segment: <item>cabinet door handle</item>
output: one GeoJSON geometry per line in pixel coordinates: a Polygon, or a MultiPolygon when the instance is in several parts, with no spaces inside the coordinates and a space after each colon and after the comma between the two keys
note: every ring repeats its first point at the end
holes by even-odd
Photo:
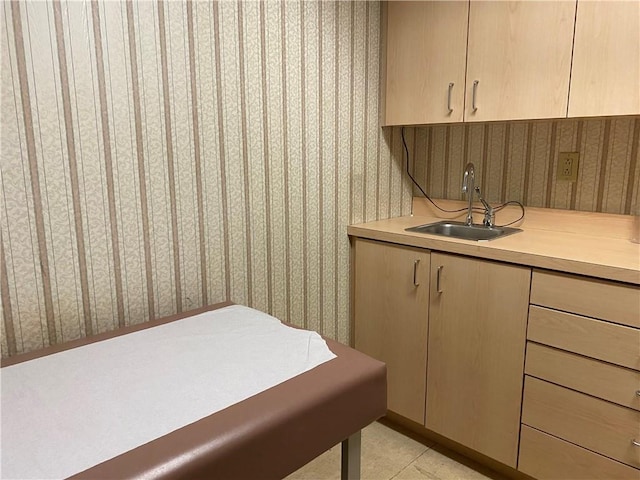
{"type": "Polygon", "coordinates": [[[472,98],[472,112],[476,112],[478,108],[477,105],[476,101],[477,97],[477,87],[479,83],[479,80],[475,80],[473,83],[472,98]]]}
{"type": "Polygon", "coordinates": [[[453,111],[453,109],[451,106],[452,95],[452,91],[454,86],[454,84],[452,81],[450,84],[449,82],[448,93],[448,97],[447,104],[448,112],[450,115],[453,111]]]}
{"type": "Polygon", "coordinates": [[[417,286],[418,288],[419,284],[417,281],[417,269],[420,261],[419,259],[414,261],[413,272],[413,283],[416,288],[417,286]]]}
{"type": "Polygon", "coordinates": [[[442,265],[437,268],[436,287],[437,293],[442,293],[441,284],[441,275],[443,268],[443,266],[442,265]]]}
{"type": "Polygon", "coordinates": [[[640,447],[640,442],[634,439],[633,441],[632,439],[632,444],[637,447],[640,447]]]}
{"type": "Polygon", "coordinates": [[[637,397],[638,395],[640,398],[640,390],[638,390],[635,392],[637,397]]]}

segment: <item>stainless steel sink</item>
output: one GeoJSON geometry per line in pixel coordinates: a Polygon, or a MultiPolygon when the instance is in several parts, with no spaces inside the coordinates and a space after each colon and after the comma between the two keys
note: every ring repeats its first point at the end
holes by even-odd
{"type": "Polygon", "coordinates": [[[483,225],[467,225],[463,222],[445,221],[438,222],[414,227],[407,228],[406,231],[438,235],[455,238],[478,241],[481,240],[491,240],[523,231],[517,228],[501,227],[487,227],[483,225]]]}

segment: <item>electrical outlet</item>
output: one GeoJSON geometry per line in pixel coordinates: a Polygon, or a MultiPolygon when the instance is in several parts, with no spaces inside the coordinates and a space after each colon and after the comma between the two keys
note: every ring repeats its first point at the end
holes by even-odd
{"type": "Polygon", "coordinates": [[[579,158],[579,152],[560,152],[558,157],[557,174],[556,180],[563,181],[576,182],[577,178],[579,158]]]}

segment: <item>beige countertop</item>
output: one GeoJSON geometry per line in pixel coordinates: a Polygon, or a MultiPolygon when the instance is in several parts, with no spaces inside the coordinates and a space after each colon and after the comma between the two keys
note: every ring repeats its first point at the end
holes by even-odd
{"type": "MultiPolygon", "coordinates": [[[[423,199],[415,198],[413,208],[413,215],[348,226],[348,234],[352,236],[477,257],[631,283],[640,285],[640,245],[631,241],[632,229],[637,227],[632,216],[535,208],[527,208],[524,220],[512,226],[520,228],[522,232],[490,241],[475,241],[454,239],[433,235],[405,231],[406,228],[449,219],[463,220],[463,216],[439,213],[423,199]]],[[[519,209],[510,207],[497,215],[496,224],[504,224],[519,217],[519,209]]],[[[438,204],[448,209],[464,206],[464,202],[437,200],[438,204]]],[[[475,222],[481,222],[480,217],[476,217],[475,222]]]]}

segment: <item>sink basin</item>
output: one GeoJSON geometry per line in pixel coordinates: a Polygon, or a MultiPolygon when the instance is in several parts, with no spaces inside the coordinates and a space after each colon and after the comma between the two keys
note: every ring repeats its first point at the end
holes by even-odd
{"type": "Polygon", "coordinates": [[[438,235],[461,239],[478,241],[481,240],[491,240],[523,231],[517,228],[501,227],[487,227],[483,225],[467,225],[463,222],[445,221],[438,222],[414,227],[407,228],[406,231],[438,235]]]}

